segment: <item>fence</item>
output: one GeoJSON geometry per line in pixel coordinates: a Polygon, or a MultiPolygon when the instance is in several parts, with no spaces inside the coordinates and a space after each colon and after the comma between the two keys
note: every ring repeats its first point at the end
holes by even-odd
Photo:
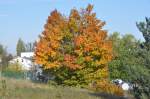
{"type": "Polygon", "coordinates": [[[31,71],[15,71],[9,70],[5,70],[1,72],[1,75],[4,77],[12,78],[19,79],[32,79],[33,77],[33,75],[31,71]]]}

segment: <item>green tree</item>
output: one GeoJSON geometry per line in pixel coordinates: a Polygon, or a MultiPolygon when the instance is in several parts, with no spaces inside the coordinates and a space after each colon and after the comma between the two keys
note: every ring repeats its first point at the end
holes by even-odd
{"type": "Polygon", "coordinates": [[[130,81],[131,81],[137,86],[135,87],[134,88],[134,94],[137,99],[146,99],[143,97],[147,97],[147,99],[148,99],[149,96],[150,98],[150,77],[149,79],[150,71],[150,63],[149,65],[150,61],[150,51],[148,51],[145,49],[143,49],[139,47],[139,49],[137,49],[137,51],[135,55],[135,59],[137,59],[133,61],[135,61],[135,65],[133,65],[129,67],[127,67],[128,74],[130,75],[130,81]]]}
{"type": "Polygon", "coordinates": [[[8,65],[9,61],[14,57],[10,54],[8,54],[7,49],[8,48],[6,48],[2,45],[0,43],[0,58],[1,62],[0,65],[2,65],[2,69],[5,69],[8,65]]]}
{"type": "Polygon", "coordinates": [[[150,97],[150,76],[149,78],[150,72],[150,18],[147,18],[146,16],[146,22],[142,22],[136,23],[137,27],[138,28],[141,33],[142,31],[143,36],[145,40],[145,42],[140,44],[140,46],[137,50],[136,56],[139,60],[137,61],[139,61],[137,66],[135,67],[130,67],[128,70],[131,75],[132,73],[131,77],[133,78],[131,78],[134,82],[135,83],[139,86],[137,87],[135,87],[134,90],[134,94],[137,99],[141,99],[142,98],[144,99],[150,97]]]}
{"type": "Polygon", "coordinates": [[[120,78],[124,80],[129,80],[130,77],[126,68],[129,66],[131,66],[135,64],[135,58],[136,58],[134,54],[137,52],[135,50],[138,45],[138,41],[135,39],[133,35],[127,34],[121,37],[119,34],[119,33],[116,32],[111,35],[110,35],[109,39],[111,39],[113,43],[113,51],[114,59],[109,63],[110,77],[111,79],[115,79],[120,78]]]}
{"type": "Polygon", "coordinates": [[[126,35],[122,37],[119,36],[118,33],[114,33],[114,34],[110,36],[110,38],[113,42],[113,46],[114,56],[115,56],[113,60],[109,65],[110,75],[111,79],[121,78],[122,79],[131,82],[135,85],[133,89],[133,92],[136,98],[139,99],[144,99],[150,97],[150,77],[149,79],[150,71],[150,45],[149,47],[150,41],[150,34],[149,30],[150,27],[149,22],[150,19],[146,18],[146,22],[141,22],[137,23],[137,26],[142,33],[145,39],[145,42],[141,42],[137,40],[131,35],[126,35]]]}
{"type": "Polygon", "coordinates": [[[145,40],[145,45],[149,51],[150,49],[150,18],[146,17],[145,20],[147,21],[143,22],[137,22],[136,24],[140,32],[142,33],[145,40]]]}
{"type": "Polygon", "coordinates": [[[2,45],[0,43],[0,57],[2,66],[4,67],[8,65],[7,56],[7,52],[6,48],[2,45]]]}
{"type": "Polygon", "coordinates": [[[3,45],[0,44],[0,67],[2,63],[2,59],[5,51],[3,45]]]}
{"type": "Polygon", "coordinates": [[[35,41],[34,43],[30,42],[26,44],[25,45],[25,51],[28,52],[33,52],[35,47],[35,41]]]}
{"type": "Polygon", "coordinates": [[[17,43],[17,44],[16,48],[17,56],[20,56],[21,52],[25,52],[25,45],[22,39],[20,38],[17,43]]]}
{"type": "Polygon", "coordinates": [[[0,57],[1,57],[5,50],[3,46],[3,45],[0,44],[0,57]]]}

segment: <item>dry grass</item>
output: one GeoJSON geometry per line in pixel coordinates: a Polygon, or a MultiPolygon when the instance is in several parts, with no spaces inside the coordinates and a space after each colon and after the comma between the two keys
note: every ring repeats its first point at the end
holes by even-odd
{"type": "MultiPolygon", "coordinates": [[[[38,84],[30,82],[32,81],[22,80],[11,79],[5,78],[1,78],[6,81],[6,89],[2,89],[2,87],[0,87],[0,99],[102,99],[98,96],[93,96],[89,94],[93,92],[91,92],[83,89],[75,88],[66,87],[58,86],[56,87],[43,84],[38,84]]],[[[0,83],[0,86],[2,86],[2,83],[0,83]]]]}

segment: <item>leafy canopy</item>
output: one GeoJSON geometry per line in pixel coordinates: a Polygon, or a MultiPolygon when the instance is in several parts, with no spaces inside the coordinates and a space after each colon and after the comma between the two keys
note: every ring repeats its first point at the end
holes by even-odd
{"type": "Polygon", "coordinates": [[[87,84],[93,81],[99,80],[102,79],[107,79],[108,77],[108,67],[107,65],[110,60],[111,62],[112,56],[112,43],[107,38],[107,31],[106,31],[102,29],[105,24],[106,23],[96,18],[96,13],[92,12],[93,7],[92,5],[88,5],[88,7],[79,11],[75,9],[72,9],[70,14],[69,17],[66,17],[56,10],[52,11],[49,17],[48,18],[46,25],[44,26],[44,30],[40,36],[39,43],[38,41],[36,46],[35,53],[35,57],[36,63],[41,64],[46,72],[52,72],[56,77],[57,80],[62,83],[77,85],[78,84],[87,84]]]}

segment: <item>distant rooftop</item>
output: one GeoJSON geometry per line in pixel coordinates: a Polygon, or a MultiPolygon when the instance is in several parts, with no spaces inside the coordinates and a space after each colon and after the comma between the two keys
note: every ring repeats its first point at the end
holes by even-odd
{"type": "Polygon", "coordinates": [[[34,56],[34,52],[21,52],[21,57],[28,58],[32,58],[34,56]]]}

